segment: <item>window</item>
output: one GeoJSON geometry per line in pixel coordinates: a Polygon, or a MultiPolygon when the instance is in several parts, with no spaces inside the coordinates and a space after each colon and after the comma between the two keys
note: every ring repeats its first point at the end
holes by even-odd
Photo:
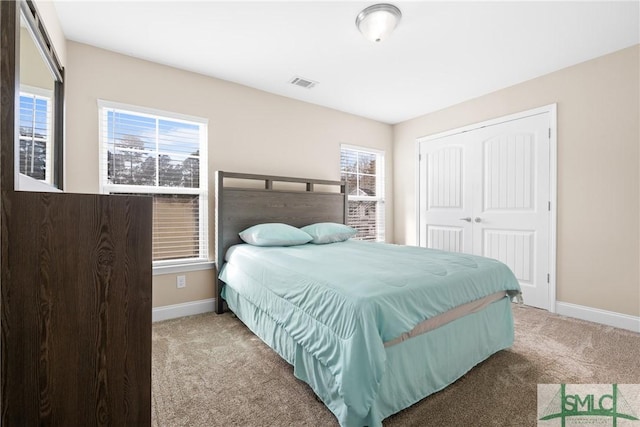
{"type": "Polygon", "coordinates": [[[207,206],[207,180],[206,147],[207,121],[203,119],[100,101],[101,179],[102,191],[108,193],[153,195],[153,258],[155,266],[188,262],[204,261],[208,259],[207,206]]]}
{"type": "Polygon", "coordinates": [[[357,239],[373,241],[384,241],[384,225],[385,221],[384,210],[384,152],[377,150],[341,145],[341,179],[347,181],[348,201],[348,217],[347,224],[358,230],[357,239]]]}
{"type": "Polygon", "coordinates": [[[52,165],[52,141],[51,106],[52,94],[43,89],[31,88],[23,86],[20,92],[19,133],[19,172],[32,178],[50,183],[52,183],[51,168],[46,165],[52,165]]]}

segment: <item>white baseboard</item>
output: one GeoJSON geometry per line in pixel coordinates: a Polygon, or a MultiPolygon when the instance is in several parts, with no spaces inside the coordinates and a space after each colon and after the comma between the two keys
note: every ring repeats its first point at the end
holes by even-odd
{"type": "Polygon", "coordinates": [[[615,327],[640,333],[640,317],[583,306],[564,302],[556,302],[556,313],[558,314],[615,327]]]}
{"type": "Polygon", "coordinates": [[[152,322],[156,322],[175,318],[211,312],[215,311],[215,297],[207,299],[172,305],[157,307],[152,309],[152,322]]]}

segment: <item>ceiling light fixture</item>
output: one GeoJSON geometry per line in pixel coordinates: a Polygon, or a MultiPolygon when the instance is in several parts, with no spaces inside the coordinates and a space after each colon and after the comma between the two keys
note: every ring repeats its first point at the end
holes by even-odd
{"type": "Polygon", "coordinates": [[[356,19],[356,25],[360,32],[368,39],[375,42],[380,42],[387,38],[398,24],[402,15],[400,10],[397,7],[390,4],[376,4],[366,8],[359,13],[356,19]]]}

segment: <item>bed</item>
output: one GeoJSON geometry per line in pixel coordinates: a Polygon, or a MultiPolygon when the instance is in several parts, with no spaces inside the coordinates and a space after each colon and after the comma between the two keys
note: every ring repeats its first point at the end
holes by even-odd
{"type": "Polygon", "coordinates": [[[495,260],[422,248],[348,240],[324,245],[307,244],[288,247],[261,247],[243,244],[237,233],[260,223],[283,223],[298,227],[321,222],[344,223],[347,215],[345,186],[343,182],[216,172],[216,257],[220,272],[216,285],[218,313],[224,311],[223,300],[244,324],[294,367],[294,375],[307,383],[334,414],[342,427],[382,426],[382,420],[450,384],[491,355],[512,345],[514,335],[510,299],[519,295],[519,284],[507,267],[495,260]]]}

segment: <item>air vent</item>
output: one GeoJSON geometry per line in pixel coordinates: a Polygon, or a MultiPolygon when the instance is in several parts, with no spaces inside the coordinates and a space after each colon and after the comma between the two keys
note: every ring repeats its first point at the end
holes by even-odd
{"type": "Polygon", "coordinates": [[[314,86],[318,84],[318,82],[313,81],[299,77],[294,77],[288,82],[293,85],[308,89],[310,89],[314,87],[314,86]]]}

